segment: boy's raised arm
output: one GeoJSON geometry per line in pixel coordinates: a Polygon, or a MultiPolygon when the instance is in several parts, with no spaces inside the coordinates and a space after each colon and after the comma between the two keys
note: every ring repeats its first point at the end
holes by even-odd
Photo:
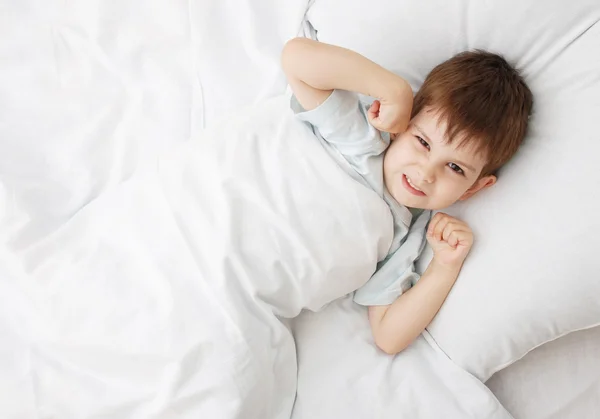
{"type": "Polygon", "coordinates": [[[461,221],[442,213],[437,213],[431,221],[427,233],[427,238],[434,252],[434,257],[422,277],[415,285],[390,305],[369,307],[369,318],[375,342],[383,351],[389,354],[395,354],[406,348],[431,322],[442,305],[455,282],[461,269],[463,262],[470,250],[473,240],[473,235],[468,225],[461,221]]]}
{"type": "Polygon", "coordinates": [[[291,87],[297,99],[304,109],[311,110],[323,103],[334,89],[347,90],[374,97],[379,100],[377,111],[369,114],[370,123],[379,130],[396,133],[405,131],[409,121],[412,108],[413,93],[410,86],[405,80],[359,54],[347,49],[303,38],[296,38],[287,42],[282,52],[282,66],[291,87]]]}

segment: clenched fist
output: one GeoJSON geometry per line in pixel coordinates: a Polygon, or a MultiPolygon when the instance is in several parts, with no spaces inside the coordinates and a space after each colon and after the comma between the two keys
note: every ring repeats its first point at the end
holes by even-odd
{"type": "Polygon", "coordinates": [[[388,132],[394,134],[402,133],[407,129],[410,119],[412,107],[412,101],[398,99],[394,101],[378,100],[374,101],[368,110],[368,118],[371,125],[380,131],[388,132]]]}
{"type": "Polygon", "coordinates": [[[448,215],[440,212],[433,217],[429,224],[426,236],[428,241],[434,252],[434,259],[440,264],[451,267],[460,267],[469,253],[473,243],[473,235],[472,231],[468,225],[462,221],[448,215]]]}

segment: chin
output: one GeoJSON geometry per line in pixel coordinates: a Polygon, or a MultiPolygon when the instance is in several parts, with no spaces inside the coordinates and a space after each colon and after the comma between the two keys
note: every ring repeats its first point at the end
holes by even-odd
{"type": "Polygon", "coordinates": [[[426,210],[438,210],[446,207],[438,205],[434,202],[433,203],[429,196],[418,196],[410,194],[408,191],[405,191],[403,186],[399,185],[398,189],[395,190],[396,193],[392,193],[390,192],[394,199],[400,204],[404,206],[412,208],[416,208],[426,210]]]}
{"type": "Polygon", "coordinates": [[[436,210],[440,208],[429,206],[431,205],[426,205],[420,204],[422,205],[417,204],[414,204],[410,205],[405,205],[412,208],[415,208],[425,210],[436,210]]]}
{"type": "Polygon", "coordinates": [[[410,195],[409,196],[403,195],[401,197],[395,198],[397,202],[404,206],[412,208],[416,208],[426,210],[439,210],[445,208],[437,205],[428,201],[427,197],[418,197],[410,195]]]}
{"type": "Polygon", "coordinates": [[[411,196],[406,196],[405,195],[398,197],[394,197],[398,203],[399,203],[404,206],[414,208],[425,209],[429,209],[425,200],[422,198],[411,196]]]}

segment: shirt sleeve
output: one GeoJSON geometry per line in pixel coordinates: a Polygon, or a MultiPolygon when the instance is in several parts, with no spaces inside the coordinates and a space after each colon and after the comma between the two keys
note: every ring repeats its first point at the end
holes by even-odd
{"type": "Polygon", "coordinates": [[[395,252],[379,263],[377,271],[366,284],[357,290],[354,295],[354,301],[358,304],[365,306],[376,306],[392,304],[396,299],[410,288],[421,277],[415,270],[415,262],[422,252],[426,244],[425,235],[430,216],[430,211],[424,211],[414,222],[409,231],[405,240],[395,252]]]}
{"type": "Polygon", "coordinates": [[[350,157],[370,155],[378,155],[384,152],[389,143],[389,136],[383,135],[368,122],[367,113],[357,94],[349,91],[341,90],[334,90],[328,98],[316,108],[306,112],[293,95],[290,104],[298,119],[310,123],[319,133],[323,139],[334,147],[345,157],[350,157]]]}

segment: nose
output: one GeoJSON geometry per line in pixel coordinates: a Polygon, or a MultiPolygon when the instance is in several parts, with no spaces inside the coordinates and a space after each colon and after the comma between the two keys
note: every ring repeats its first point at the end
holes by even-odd
{"type": "Polygon", "coordinates": [[[435,180],[435,171],[433,165],[428,162],[424,162],[420,167],[419,172],[422,180],[427,183],[433,183],[435,180]]]}

